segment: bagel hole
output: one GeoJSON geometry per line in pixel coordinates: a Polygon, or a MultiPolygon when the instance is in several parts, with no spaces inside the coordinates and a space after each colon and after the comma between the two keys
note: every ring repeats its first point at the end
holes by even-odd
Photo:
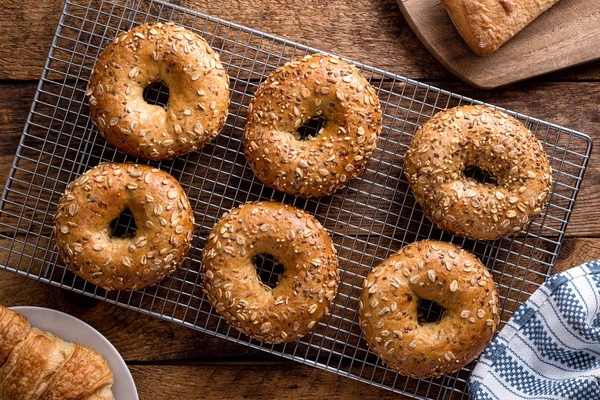
{"type": "Polygon", "coordinates": [[[111,236],[119,238],[130,238],[134,236],[136,232],[137,228],[135,221],[130,210],[126,209],[116,218],[110,223],[111,229],[111,236]]]}
{"type": "Polygon", "coordinates": [[[322,133],[322,129],[323,129],[327,122],[326,118],[322,116],[317,116],[310,119],[297,130],[295,135],[297,140],[310,140],[322,133]]]}
{"type": "Polygon", "coordinates": [[[154,82],[144,88],[143,94],[143,98],[148,104],[160,106],[165,108],[169,107],[168,106],[170,95],[169,88],[163,82],[157,81],[159,82],[154,82]]]}
{"type": "Polygon", "coordinates": [[[437,303],[433,301],[420,298],[418,303],[417,314],[418,320],[420,324],[435,323],[441,320],[444,314],[444,309],[437,303]]]}
{"type": "Polygon", "coordinates": [[[474,180],[479,183],[487,183],[494,182],[493,178],[484,170],[476,166],[469,166],[463,172],[465,176],[474,180]]]}
{"type": "Polygon", "coordinates": [[[256,266],[257,272],[263,284],[271,288],[275,288],[277,285],[281,276],[284,272],[285,268],[277,258],[267,253],[263,253],[256,256],[253,261],[256,266]]]}

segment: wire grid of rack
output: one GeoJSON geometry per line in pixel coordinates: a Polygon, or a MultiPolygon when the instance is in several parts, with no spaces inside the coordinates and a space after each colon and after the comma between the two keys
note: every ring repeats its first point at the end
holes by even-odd
{"type": "MultiPolygon", "coordinates": [[[[278,355],[417,398],[458,399],[468,398],[467,380],[473,364],[443,378],[420,380],[399,375],[385,367],[366,345],[357,322],[358,299],[363,281],[370,269],[407,243],[426,238],[451,241],[475,253],[492,272],[499,289],[502,309],[501,319],[504,324],[516,309],[550,274],[591,152],[591,140],[583,134],[511,112],[538,136],[550,157],[554,181],[552,194],[545,212],[516,237],[489,242],[468,241],[441,231],[426,219],[409,190],[403,174],[403,155],[416,129],[433,114],[445,108],[477,101],[364,65],[355,64],[378,91],[384,115],[384,125],[377,149],[361,176],[330,197],[307,200],[284,195],[262,185],[246,165],[241,139],[249,102],[262,79],[289,60],[316,50],[158,0],[67,0],[2,199],[0,219],[0,268],[158,317],[278,355]],[[202,150],[171,161],[151,163],[175,175],[187,192],[196,215],[195,240],[186,262],[172,275],[156,286],[135,292],[106,292],[74,276],[59,260],[52,235],[52,219],[58,199],[68,183],[101,161],[134,161],[105,142],[90,122],[84,91],[94,61],[103,48],[120,32],[148,21],[173,21],[199,33],[218,51],[231,79],[232,98],[229,117],[221,135],[202,150]],[[283,345],[268,345],[239,334],[217,315],[202,292],[199,276],[200,255],[208,233],[219,217],[233,206],[258,199],[283,201],[305,209],[317,217],[331,234],[340,257],[341,284],[330,313],[304,339],[283,345]]],[[[256,265],[263,280],[273,286],[277,278],[272,261],[256,265]]],[[[147,101],[164,105],[167,97],[162,86],[152,85],[146,92],[147,101]]],[[[131,229],[131,217],[123,215],[116,223],[123,230],[131,229]]],[[[423,306],[424,316],[437,310],[423,306]]]]}

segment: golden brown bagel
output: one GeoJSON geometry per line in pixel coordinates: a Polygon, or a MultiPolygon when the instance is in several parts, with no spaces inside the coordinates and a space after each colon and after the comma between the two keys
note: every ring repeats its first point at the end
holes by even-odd
{"type": "Polygon", "coordinates": [[[102,163],[69,184],[64,194],[59,201],[57,212],[54,218],[54,232],[59,253],[69,268],[82,278],[107,290],[134,290],[155,284],[174,271],[182,262],[190,247],[193,233],[194,216],[188,199],[179,183],[168,173],[146,165],[130,164],[102,163]],[[137,229],[133,238],[112,237],[110,224],[126,209],[131,210],[137,229]]]}
{"type": "Polygon", "coordinates": [[[360,324],[369,347],[391,368],[402,374],[420,378],[442,375],[459,369],[476,358],[492,339],[499,321],[497,292],[493,279],[483,264],[470,253],[450,243],[429,240],[425,240],[407,245],[373,269],[364,282],[364,288],[360,298],[360,324]],[[420,298],[437,302],[445,311],[439,321],[419,323],[417,315],[417,308],[420,298]]]}
{"type": "Polygon", "coordinates": [[[87,89],[92,120],[101,134],[114,146],[130,155],[153,160],[170,159],[203,147],[220,132],[225,122],[229,101],[229,79],[220,61],[218,53],[214,52],[202,37],[180,26],[160,23],[153,25],[143,25],[121,34],[101,53],[96,62],[87,89]],[[168,86],[170,95],[167,109],[147,103],[143,98],[144,88],[154,82],[162,82],[168,86]]]}
{"type": "Polygon", "coordinates": [[[231,210],[215,225],[209,236],[203,253],[202,274],[204,289],[216,310],[237,329],[249,336],[270,343],[281,343],[296,340],[307,334],[328,311],[337,289],[339,278],[337,266],[338,260],[334,246],[326,231],[316,219],[302,210],[277,202],[251,202],[231,210]],[[271,254],[285,267],[274,290],[263,284],[256,270],[254,258],[263,254],[271,254]]]}
{"type": "Polygon", "coordinates": [[[315,55],[287,63],[272,74],[260,85],[250,106],[244,136],[244,150],[250,166],[259,179],[269,187],[292,195],[306,197],[318,197],[330,194],[344,186],[362,171],[376,146],[377,139],[381,130],[382,118],[379,101],[375,90],[360,74],[357,69],[337,57],[322,55],[315,55]],[[312,118],[321,116],[328,120],[319,134],[306,140],[300,140],[297,130],[312,118]]]}
{"type": "Polygon", "coordinates": [[[437,113],[419,129],[413,138],[405,157],[405,173],[413,193],[428,217],[443,229],[458,235],[474,239],[491,240],[514,234],[522,229],[541,212],[548,198],[551,186],[551,168],[546,153],[531,131],[518,121],[503,112],[484,106],[462,106],[437,113]],[[464,171],[471,167],[478,167],[490,176],[492,183],[481,183],[472,178],[465,176],[464,171]]]}

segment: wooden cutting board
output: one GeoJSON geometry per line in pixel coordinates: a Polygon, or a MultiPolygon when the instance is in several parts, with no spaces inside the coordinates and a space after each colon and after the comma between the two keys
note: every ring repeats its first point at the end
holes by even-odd
{"type": "Polygon", "coordinates": [[[403,14],[419,38],[433,55],[449,70],[464,81],[479,88],[490,89],[587,62],[600,58],[600,0],[562,0],[536,19],[494,53],[486,57],[480,57],[474,54],[462,39],[452,22],[440,0],[397,0],[403,14]]]}

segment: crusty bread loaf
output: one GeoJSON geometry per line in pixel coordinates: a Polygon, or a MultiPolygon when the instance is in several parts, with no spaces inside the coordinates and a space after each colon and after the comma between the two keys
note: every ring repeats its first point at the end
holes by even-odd
{"type": "Polygon", "coordinates": [[[481,57],[492,53],[537,17],[560,0],[441,0],[447,10],[454,24],[463,38],[472,50],[481,57]]]}

